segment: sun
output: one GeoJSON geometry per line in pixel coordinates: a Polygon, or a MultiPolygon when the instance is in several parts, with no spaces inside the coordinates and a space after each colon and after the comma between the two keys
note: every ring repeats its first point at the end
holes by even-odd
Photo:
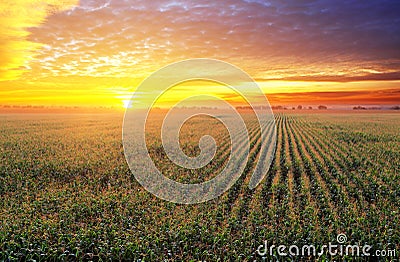
{"type": "Polygon", "coordinates": [[[128,108],[132,108],[131,100],[122,100],[122,107],[126,109],[128,108]]]}

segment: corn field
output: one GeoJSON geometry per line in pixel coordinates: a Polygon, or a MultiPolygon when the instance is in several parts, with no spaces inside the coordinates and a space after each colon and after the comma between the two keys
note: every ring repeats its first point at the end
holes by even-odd
{"type": "MultiPolygon", "coordinates": [[[[78,114],[72,115],[52,114],[0,115],[0,260],[56,260],[73,261],[77,260],[188,261],[264,261],[256,249],[265,242],[276,245],[300,245],[314,244],[318,247],[335,241],[338,234],[346,234],[349,243],[370,244],[374,249],[396,249],[400,253],[400,178],[400,115],[393,113],[299,113],[284,111],[275,113],[277,132],[276,153],[272,164],[262,183],[252,191],[247,187],[261,149],[260,132],[252,115],[244,116],[250,137],[250,156],[243,173],[232,188],[216,199],[195,205],[176,204],[161,200],[150,194],[137,182],[127,166],[122,145],[121,130],[122,114],[78,114]]],[[[160,121],[156,118],[148,124],[147,143],[150,155],[158,168],[167,176],[179,182],[196,183],[210,179],[222,169],[230,153],[229,134],[221,123],[208,121],[206,126],[201,118],[190,120],[182,129],[181,145],[186,154],[194,156],[199,153],[198,142],[200,137],[207,133],[215,138],[218,148],[215,158],[206,166],[198,170],[187,170],[171,164],[163,150],[159,137],[160,121]]],[[[279,257],[276,251],[268,260],[331,260],[330,255],[297,257],[279,257]]],[[[381,262],[396,258],[380,257],[381,262]]],[[[344,259],[357,259],[351,256],[344,259]]]]}

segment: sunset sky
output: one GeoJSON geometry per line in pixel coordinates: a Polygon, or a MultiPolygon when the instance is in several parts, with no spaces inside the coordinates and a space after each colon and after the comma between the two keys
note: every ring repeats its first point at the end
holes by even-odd
{"type": "MultiPolygon", "coordinates": [[[[240,67],[258,82],[272,104],[289,105],[301,104],[310,105],[324,104],[333,105],[400,105],[400,0],[363,1],[337,0],[304,0],[270,1],[256,0],[184,1],[154,0],[150,1],[126,0],[24,0],[10,1],[0,0],[0,105],[91,106],[105,106],[122,107],[142,80],[161,67],[183,59],[196,58],[211,58],[223,60],[240,67]]],[[[202,88],[198,85],[192,88],[202,88]]]]}

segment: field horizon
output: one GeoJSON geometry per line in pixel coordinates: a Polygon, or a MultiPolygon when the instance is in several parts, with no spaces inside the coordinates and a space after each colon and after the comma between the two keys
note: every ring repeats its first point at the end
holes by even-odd
{"type": "MultiPolygon", "coordinates": [[[[92,107],[70,106],[0,106],[0,114],[8,114],[19,113],[23,114],[48,113],[74,114],[87,113],[97,114],[114,113],[119,113],[124,114],[127,108],[109,107],[92,107]]],[[[327,106],[327,109],[318,109],[318,106],[313,106],[311,110],[308,106],[304,106],[302,109],[298,109],[297,106],[279,106],[271,106],[272,111],[278,113],[284,112],[323,113],[341,113],[339,112],[347,113],[351,112],[356,113],[374,113],[378,114],[391,112],[395,113],[400,112],[400,108],[397,106],[369,106],[362,106],[358,105],[354,106],[342,107],[327,106]],[[355,108],[360,107],[362,108],[355,108]]],[[[236,106],[237,110],[241,111],[246,110],[252,110],[250,109],[242,109],[242,106],[236,106]]],[[[155,108],[151,110],[170,110],[167,106],[166,108],[155,108]]]]}

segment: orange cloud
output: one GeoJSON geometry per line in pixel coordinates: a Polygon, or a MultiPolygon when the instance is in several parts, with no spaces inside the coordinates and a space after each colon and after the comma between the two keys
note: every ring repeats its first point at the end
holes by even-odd
{"type": "Polygon", "coordinates": [[[305,92],[289,93],[281,93],[269,94],[268,97],[270,103],[276,105],[293,105],[298,104],[315,105],[319,104],[338,105],[388,105],[399,104],[400,100],[400,89],[379,90],[370,90],[348,91],[305,92]]]}
{"type": "Polygon", "coordinates": [[[31,27],[37,27],[45,21],[46,17],[53,13],[68,9],[77,4],[78,0],[65,0],[61,1],[55,0],[16,0],[14,1],[1,1],[0,4],[0,60],[0,81],[17,79],[28,67],[27,62],[35,56],[35,51],[41,47],[40,43],[35,43],[27,40],[30,33],[26,30],[31,27]]]}

